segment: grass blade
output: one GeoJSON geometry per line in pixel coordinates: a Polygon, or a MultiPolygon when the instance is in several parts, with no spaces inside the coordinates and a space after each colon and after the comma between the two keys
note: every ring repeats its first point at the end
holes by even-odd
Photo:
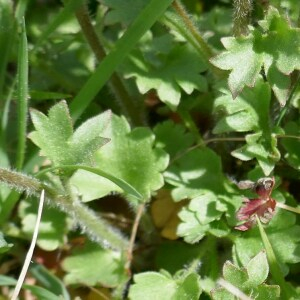
{"type": "Polygon", "coordinates": [[[96,69],[93,75],[90,77],[74,99],[70,106],[71,115],[73,119],[77,120],[97,94],[120,64],[133,48],[138,41],[144,34],[164,12],[173,1],[171,0],[151,0],[148,5],[144,8],[122,37],[116,42],[115,47],[103,60],[96,69]]]}
{"type": "Polygon", "coordinates": [[[286,283],[282,272],[277,261],[276,257],[271,244],[265,231],[258,217],[256,215],[256,218],[260,233],[266,252],[269,264],[270,270],[270,271],[275,282],[280,286],[282,293],[282,298],[280,299],[291,299],[292,295],[290,294],[292,294],[289,287],[286,283]]]}
{"type": "MultiPolygon", "coordinates": [[[[11,49],[15,31],[15,20],[13,14],[13,2],[9,0],[2,0],[0,4],[0,28],[2,28],[0,32],[0,45],[1,49],[0,70],[0,99],[3,100],[3,92],[5,84],[6,75],[7,75],[6,71],[9,60],[9,57],[11,49]]],[[[2,110],[5,103],[1,101],[0,106],[2,110]]]]}
{"type": "Polygon", "coordinates": [[[136,198],[141,201],[143,200],[143,196],[133,187],[122,179],[116,177],[100,169],[88,166],[80,165],[63,165],[61,166],[48,168],[42,171],[35,175],[38,177],[47,172],[53,171],[58,169],[68,171],[73,171],[81,169],[95,174],[103,177],[109,180],[114,183],[118,186],[125,192],[136,198]]]}
{"type": "Polygon", "coordinates": [[[16,159],[16,169],[21,170],[24,162],[26,142],[26,130],[27,122],[28,100],[28,50],[25,21],[23,17],[21,24],[21,31],[19,39],[18,60],[18,87],[17,91],[18,99],[18,141],[16,159]]]}

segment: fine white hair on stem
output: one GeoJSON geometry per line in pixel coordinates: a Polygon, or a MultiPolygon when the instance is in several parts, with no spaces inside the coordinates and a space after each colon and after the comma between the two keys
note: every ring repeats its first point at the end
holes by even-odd
{"type": "Polygon", "coordinates": [[[237,297],[242,300],[253,300],[253,299],[249,297],[245,294],[239,289],[235,286],[233,285],[229,282],[221,278],[218,280],[218,284],[224,288],[233,295],[237,297]]]}
{"type": "Polygon", "coordinates": [[[27,272],[32,258],[37,239],[39,227],[41,219],[44,201],[45,197],[45,193],[44,190],[42,190],[40,198],[38,210],[36,223],[35,226],[31,243],[28,251],[19,277],[13,294],[11,298],[11,300],[16,300],[19,294],[21,289],[27,272]]]}

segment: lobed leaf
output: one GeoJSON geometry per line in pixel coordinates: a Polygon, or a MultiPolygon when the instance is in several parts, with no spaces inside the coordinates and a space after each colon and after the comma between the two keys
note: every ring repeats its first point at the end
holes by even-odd
{"type": "MultiPolygon", "coordinates": [[[[298,244],[300,239],[298,234],[299,230],[299,226],[295,224],[296,220],[295,215],[287,211],[279,210],[265,229],[279,263],[285,272],[287,272],[287,263],[296,263],[300,261],[300,248],[298,244]]],[[[259,232],[257,228],[254,228],[249,231],[244,233],[236,239],[234,244],[233,255],[235,259],[245,266],[253,256],[264,248],[259,232]]]]}
{"type": "MultiPolygon", "coordinates": [[[[232,285],[238,290],[252,299],[279,299],[280,293],[280,287],[276,285],[268,285],[264,283],[269,273],[269,269],[266,255],[264,251],[261,251],[248,262],[246,268],[240,268],[228,261],[224,263],[223,270],[223,276],[226,282],[230,283],[232,285]],[[263,298],[267,296],[271,296],[274,298],[263,298]]],[[[229,292],[231,291],[224,288],[226,287],[219,287],[211,291],[212,299],[216,300],[233,299],[237,299],[229,292]]]]}
{"type": "Polygon", "coordinates": [[[96,244],[88,241],[83,247],[78,247],[74,249],[73,253],[64,260],[62,265],[67,274],[64,281],[68,284],[85,284],[91,286],[93,286],[99,283],[105,286],[116,286],[126,278],[124,267],[124,261],[122,260],[121,253],[111,250],[102,248],[96,244]]]}
{"type": "Polygon", "coordinates": [[[283,107],[288,99],[291,82],[287,75],[289,75],[295,70],[300,70],[299,48],[300,44],[300,28],[292,28],[284,17],[280,16],[277,10],[270,6],[266,16],[265,20],[259,22],[261,29],[257,29],[251,28],[249,36],[223,38],[222,41],[226,51],[211,59],[212,63],[221,69],[230,71],[228,83],[233,98],[236,98],[246,86],[250,87],[254,87],[263,66],[267,78],[277,98],[283,107]]]}
{"type": "Polygon", "coordinates": [[[127,77],[135,77],[137,85],[141,93],[146,93],[152,89],[156,90],[159,98],[173,110],[175,110],[179,104],[181,98],[182,90],[187,94],[191,94],[196,89],[200,91],[207,91],[207,84],[206,80],[200,73],[206,70],[206,67],[195,50],[188,45],[174,46],[170,53],[161,57],[156,54],[157,58],[155,64],[150,61],[147,63],[142,53],[136,53],[136,55],[131,58],[131,62],[127,67],[127,77]]]}
{"type": "Polygon", "coordinates": [[[173,200],[178,201],[187,198],[193,198],[203,193],[204,192],[211,191],[217,194],[224,190],[223,183],[223,176],[220,158],[217,154],[208,148],[203,148],[201,149],[195,149],[178,158],[168,169],[164,174],[165,180],[170,184],[175,187],[172,192],[173,200]]]}
{"type": "MultiPolygon", "coordinates": [[[[95,165],[107,173],[127,182],[139,192],[143,196],[144,202],[148,200],[152,192],[162,187],[164,181],[161,172],[167,167],[168,161],[168,155],[162,149],[154,148],[154,136],[150,130],[146,128],[136,128],[131,131],[128,122],[123,118],[113,115],[111,121],[111,125],[106,135],[112,140],[108,145],[95,154],[95,165]]],[[[91,183],[97,185],[98,191],[94,188],[95,195],[103,195],[107,190],[121,192],[116,186],[108,185],[101,186],[92,181],[93,176],[90,176],[91,183]]],[[[79,181],[76,185],[80,193],[82,185],[78,185],[79,181]]],[[[85,201],[92,200],[84,198],[85,201]]]]}
{"type": "Polygon", "coordinates": [[[227,51],[222,53],[215,57],[210,60],[212,64],[221,69],[231,71],[228,80],[228,84],[233,98],[236,98],[245,86],[253,87],[259,75],[261,68],[263,64],[263,57],[262,53],[257,53],[254,48],[254,44],[255,36],[251,33],[248,37],[231,38],[233,37],[226,38],[222,38],[221,40],[224,46],[227,51]]]}
{"type": "Polygon", "coordinates": [[[176,155],[181,153],[185,150],[192,146],[195,141],[195,137],[189,132],[187,132],[184,126],[180,124],[177,124],[171,121],[166,121],[159,124],[155,127],[153,131],[156,137],[156,147],[164,149],[170,156],[170,158],[174,158],[176,155]]]}
{"type": "Polygon", "coordinates": [[[110,8],[110,9],[105,16],[104,22],[108,25],[114,24],[116,23],[120,23],[124,25],[129,25],[138,15],[141,11],[146,5],[148,1],[144,0],[130,0],[125,2],[121,0],[101,0],[104,4],[110,8]]]}
{"type": "MultiPolygon", "coordinates": [[[[37,241],[37,245],[41,248],[48,251],[52,251],[63,245],[65,236],[67,229],[67,221],[65,213],[59,211],[53,207],[45,206],[43,210],[43,215],[39,227],[39,233],[37,241]]],[[[37,215],[37,202],[32,200],[30,201],[26,200],[22,201],[19,210],[19,215],[22,220],[22,231],[26,236],[31,237],[33,233],[36,221],[37,215]]]]}
{"type": "Polygon", "coordinates": [[[134,284],[130,287],[129,294],[129,299],[134,300],[142,299],[147,300],[154,299],[161,300],[165,299],[180,300],[194,300],[198,299],[201,293],[201,289],[199,283],[199,275],[192,273],[187,275],[182,278],[176,280],[169,275],[164,272],[164,274],[155,272],[147,272],[143,273],[137,274],[134,277],[134,284]]]}
{"type": "Polygon", "coordinates": [[[294,137],[298,137],[298,139],[296,138],[282,138],[280,142],[283,146],[287,152],[284,156],[284,157],[290,165],[294,168],[298,170],[300,170],[300,151],[299,153],[300,145],[300,126],[296,123],[291,121],[286,124],[284,128],[286,135],[293,135],[294,137]]]}
{"type": "Polygon", "coordinates": [[[50,109],[47,117],[42,113],[35,110],[31,110],[31,117],[36,130],[30,133],[29,137],[41,150],[43,155],[47,156],[52,161],[54,165],[58,165],[79,164],[91,158],[91,156],[97,149],[106,144],[109,140],[100,136],[103,132],[109,122],[110,112],[106,112],[88,120],[83,124],[73,133],[73,129],[72,122],[67,105],[65,101],[61,101],[50,109]]]}

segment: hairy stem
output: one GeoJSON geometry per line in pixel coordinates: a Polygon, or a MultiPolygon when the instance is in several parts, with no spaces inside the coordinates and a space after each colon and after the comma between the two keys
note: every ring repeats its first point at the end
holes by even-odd
{"type": "Polygon", "coordinates": [[[225,72],[217,68],[210,63],[210,58],[215,55],[210,47],[202,37],[200,33],[195,25],[191,20],[183,5],[178,1],[173,2],[173,7],[175,11],[175,14],[170,12],[166,12],[162,21],[165,25],[174,30],[184,37],[187,41],[187,42],[191,44],[206,64],[209,69],[215,77],[219,78],[224,76],[225,72]]]}
{"type": "Polygon", "coordinates": [[[71,199],[69,196],[59,196],[52,200],[54,200],[59,208],[71,216],[74,221],[78,223],[83,232],[87,234],[91,240],[97,242],[102,246],[106,248],[112,248],[116,250],[125,250],[128,246],[128,241],[118,230],[114,228],[104,220],[98,215],[97,215],[91,210],[85,206],[78,200],[71,199]]]}
{"type": "Polygon", "coordinates": [[[50,199],[50,203],[56,206],[56,207],[70,215],[80,226],[83,232],[87,234],[91,240],[96,241],[104,247],[110,247],[117,250],[124,250],[128,248],[128,240],[116,229],[106,222],[99,216],[76,199],[74,200],[68,195],[58,195],[57,191],[48,185],[32,177],[6,169],[0,168],[0,181],[21,192],[27,192],[27,193],[38,197],[43,189],[46,191],[46,198],[50,199]]]}
{"type": "Polygon", "coordinates": [[[205,40],[204,40],[194,24],[191,20],[184,7],[178,0],[174,1],[172,5],[175,10],[180,17],[181,17],[189,31],[190,31],[192,35],[198,43],[204,55],[207,59],[207,60],[213,56],[213,54],[212,50],[208,45],[205,40]]]}
{"type": "Polygon", "coordinates": [[[235,36],[246,35],[248,32],[248,26],[250,22],[251,13],[252,9],[252,0],[233,0],[234,13],[233,14],[233,32],[235,36]]]}
{"type": "Polygon", "coordinates": [[[1,168],[0,169],[0,182],[6,183],[9,187],[13,188],[20,192],[25,192],[30,195],[40,195],[40,194],[42,190],[42,183],[38,180],[32,177],[30,177],[21,173],[15,172],[7,169],[1,168]]]}
{"type": "MultiPolygon", "coordinates": [[[[172,163],[176,160],[183,156],[194,149],[203,147],[211,143],[218,142],[235,142],[233,141],[240,142],[245,141],[245,137],[231,137],[225,138],[227,137],[221,138],[216,137],[216,138],[207,139],[202,141],[201,140],[195,145],[178,154],[177,156],[172,159],[170,163],[172,163]]],[[[276,138],[283,138],[300,139],[300,137],[299,136],[291,135],[276,135],[276,138]]]]}
{"type": "MultiPolygon", "coordinates": [[[[137,104],[129,94],[126,89],[119,75],[115,71],[112,75],[108,83],[111,90],[114,94],[118,101],[123,112],[131,121],[134,126],[144,125],[145,121],[144,115],[144,111],[141,106],[140,108],[137,104]]],[[[99,62],[105,58],[106,54],[105,50],[100,41],[95,31],[90,19],[86,6],[82,5],[75,13],[77,19],[81,27],[83,33],[88,43],[95,55],[98,61],[99,62]]]]}

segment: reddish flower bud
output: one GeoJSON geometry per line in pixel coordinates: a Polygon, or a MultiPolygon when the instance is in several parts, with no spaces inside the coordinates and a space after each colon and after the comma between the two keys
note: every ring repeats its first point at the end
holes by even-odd
{"type": "Polygon", "coordinates": [[[244,204],[238,211],[236,216],[239,221],[244,221],[246,222],[234,228],[238,230],[245,231],[251,228],[256,222],[256,215],[258,216],[261,222],[265,224],[269,222],[272,218],[274,214],[276,205],[276,201],[270,197],[273,188],[275,183],[274,177],[270,178],[263,178],[259,179],[255,185],[254,190],[260,197],[256,199],[247,199],[249,198],[244,199],[244,204]]]}
{"type": "Polygon", "coordinates": [[[261,198],[265,199],[269,198],[273,189],[275,182],[275,181],[274,177],[271,178],[267,177],[266,178],[262,178],[258,180],[255,186],[255,191],[261,198]]]}

